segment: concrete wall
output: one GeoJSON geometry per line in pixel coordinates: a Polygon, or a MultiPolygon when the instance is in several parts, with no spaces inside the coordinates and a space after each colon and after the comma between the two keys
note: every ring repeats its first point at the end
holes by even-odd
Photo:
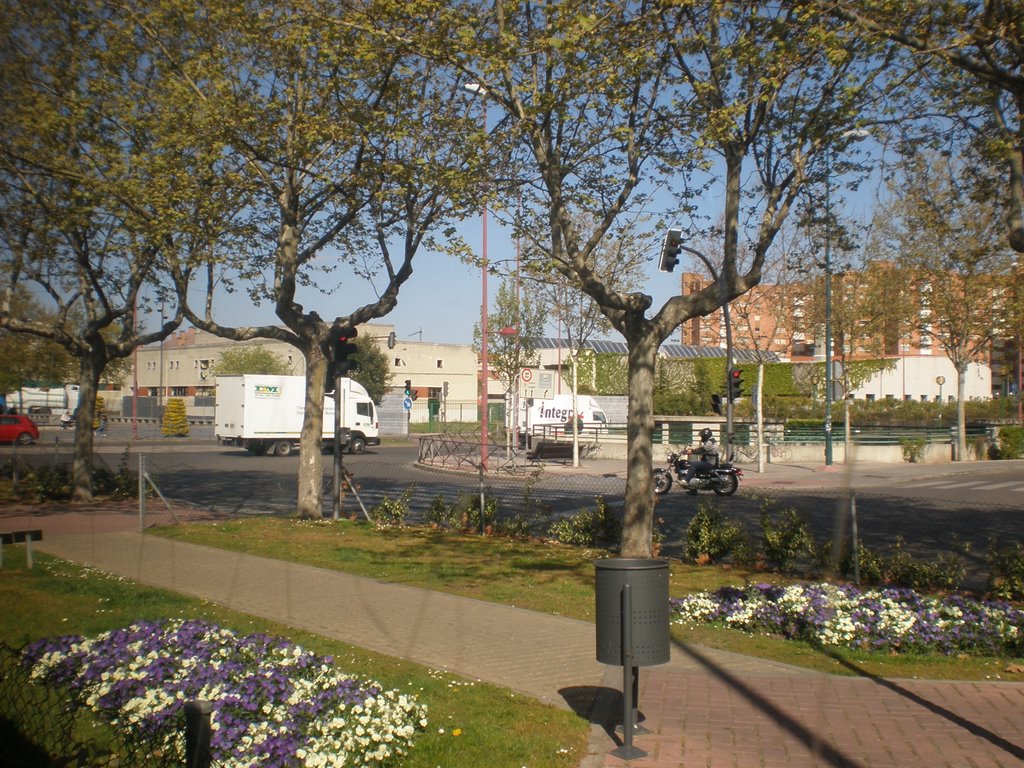
{"type": "MultiPolygon", "coordinates": [[[[936,401],[940,398],[946,402],[955,401],[957,392],[957,372],[946,355],[914,355],[892,359],[896,367],[875,375],[861,387],[852,392],[855,399],[861,400],[869,397],[876,400],[890,399],[924,401],[936,401]],[[940,378],[944,380],[942,384],[937,383],[940,378]]],[[[991,395],[992,380],[991,369],[986,365],[971,363],[967,371],[965,386],[965,399],[989,399],[991,395]]]]}

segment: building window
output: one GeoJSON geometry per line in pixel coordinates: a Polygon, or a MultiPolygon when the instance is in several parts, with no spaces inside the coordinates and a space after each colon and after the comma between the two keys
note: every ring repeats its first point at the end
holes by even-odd
{"type": "Polygon", "coordinates": [[[443,360],[441,359],[437,359],[436,361],[436,365],[437,369],[442,369],[443,367],[443,360]]]}

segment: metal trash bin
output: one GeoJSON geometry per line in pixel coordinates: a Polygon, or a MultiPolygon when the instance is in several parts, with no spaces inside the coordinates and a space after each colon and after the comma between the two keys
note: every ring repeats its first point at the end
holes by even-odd
{"type": "Polygon", "coordinates": [[[624,587],[629,586],[630,615],[628,619],[633,648],[632,666],[651,666],[666,663],[670,660],[670,618],[668,561],[656,558],[609,558],[595,561],[595,575],[597,659],[601,663],[622,666],[624,662],[622,643],[624,606],[623,601],[624,587]]]}

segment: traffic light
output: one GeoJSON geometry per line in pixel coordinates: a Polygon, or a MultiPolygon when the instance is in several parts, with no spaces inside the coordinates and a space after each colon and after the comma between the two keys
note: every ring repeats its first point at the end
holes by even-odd
{"type": "Polygon", "coordinates": [[[335,340],[334,349],[334,376],[341,376],[357,368],[357,361],[353,358],[358,352],[358,346],[345,336],[341,336],[335,340]]]}
{"type": "Polygon", "coordinates": [[[387,349],[393,349],[396,345],[396,335],[394,331],[389,333],[387,340],[387,349]]]}
{"type": "Polygon", "coordinates": [[[408,398],[412,398],[412,388],[411,379],[406,379],[404,387],[404,396],[408,398]]]}
{"type": "Polygon", "coordinates": [[[712,394],[711,398],[712,408],[714,413],[720,416],[722,415],[722,399],[721,395],[717,394],[712,394]]]}
{"type": "Polygon", "coordinates": [[[728,398],[731,403],[743,396],[742,387],[742,371],[738,368],[730,368],[728,378],[728,398]]]}
{"type": "Polygon", "coordinates": [[[447,399],[449,391],[449,382],[444,380],[442,390],[442,395],[443,399],[447,399]]]}
{"type": "Polygon", "coordinates": [[[681,250],[682,230],[678,229],[669,229],[666,234],[663,244],[660,257],[659,270],[665,272],[672,272],[678,262],[681,250]]]}

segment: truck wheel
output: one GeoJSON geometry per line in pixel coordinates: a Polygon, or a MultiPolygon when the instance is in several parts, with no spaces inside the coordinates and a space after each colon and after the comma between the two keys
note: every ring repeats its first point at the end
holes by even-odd
{"type": "Polygon", "coordinates": [[[352,454],[361,454],[365,452],[366,446],[366,440],[361,436],[351,436],[349,443],[349,452],[352,454]]]}
{"type": "Polygon", "coordinates": [[[273,449],[274,455],[282,457],[289,456],[292,452],[291,442],[286,440],[282,440],[275,443],[273,449]]]}

